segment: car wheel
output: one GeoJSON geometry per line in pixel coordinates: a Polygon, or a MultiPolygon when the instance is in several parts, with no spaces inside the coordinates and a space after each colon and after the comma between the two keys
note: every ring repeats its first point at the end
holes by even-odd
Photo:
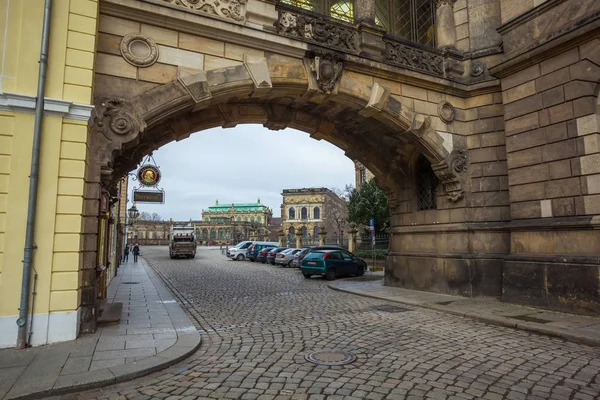
{"type": "Polygon", "coordinates": [[[251,262],[255,262],[255,260],[254,259],[250,259],[251,262]]]}
{"type": "Polygon", "coordinates": [[[196,254],[194,254],[196,253],[192,254],[191,258],[195,258],[196,254]]]}
{"type": "Polygon", "coordinates": [[[241,254],[238,254],[236,258],[234,258],[238,261],[242,261],[244,258],[245,257],[241,254]]]}
{"type": "Polygon", "coordinates": [[[363,266],[359,266],[361,267],[358,267],[358,272],[357,270],[356,276],[363,276],[365,273],[365,268],[363,266]]]}
{"type": "Polygon", "coordinates": [[[329,281],[334,280],[336,277],[336,272],[334,268],[330,268],[326,270],[326,272],[325,279],[329,281]]]}
{"type": "Polygon", "coordinates": [[[293,266],[291,261],[290,261],[287,263],[287,267],[293,267],[293,266]]]}
{"type": "Polygon", "coordinates": [[[311,274],[303,273],[303,275],[306,279],[310,279],[311,278],[311,274]]]}

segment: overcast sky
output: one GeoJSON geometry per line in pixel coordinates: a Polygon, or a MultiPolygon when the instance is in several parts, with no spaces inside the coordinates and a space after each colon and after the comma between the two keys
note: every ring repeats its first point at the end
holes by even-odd
{"type": "MultiPolygon", "coordinates": [[[[160,185],[166,192],[166,202],[162,205],[137,203],[138,210],[159,214],[165,219],[183,220],[200,219],[202,209],[214,205],[217,198],[220,204],[256,202],[259,197],[262,203],[273,209],[273,216],[279,217],[283,189],[311,187],[323,187],[343,189],[346,184],[354,184],[354,163],[345,156],[343,151],[330,143],[313,139],[306,133],[291,129],[280,131],[271,131],[259,125],[239,125],[231,129],[216,128],[196,133],[179,142],[172,142],[155,151],[153,156],[162,173],[160,185]]],[[[138,183],[130,181],[129,199],[131,197],[131,189],[138,183]]]]}

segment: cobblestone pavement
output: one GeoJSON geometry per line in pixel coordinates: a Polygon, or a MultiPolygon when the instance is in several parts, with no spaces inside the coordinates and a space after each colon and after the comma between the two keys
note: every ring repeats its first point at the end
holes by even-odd
{"type": "Polygon", "coordinates": [[[298,270],[256,263],[230,261],[217,250],[201,249],[194,260],[169,260],[167,248],[144,248],[143,253],[147,261],[167,280],[197,323],[203,335],[203,344],[196,354],[172,368],[126,383],[63,398],[156,398],[179,399],[212,398],[239,399],[469,399],[600,399],[600,349],[516,330],[488,325],[475,321],[419,308],[405,307],[330,290],[321,278],[304,279],[298,270]],[[324,349],[348,350],[357,356],[357,361],[343,366],[321,366],[306,361],[304,355],[310,351],[324,349]]]}

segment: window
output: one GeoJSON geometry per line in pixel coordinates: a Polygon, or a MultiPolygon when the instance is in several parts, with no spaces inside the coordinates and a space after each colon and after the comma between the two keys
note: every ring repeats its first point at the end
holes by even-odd
{"type": "Polygon", "coordinates": [[[244,217],[244,222],[248,222],[248,217],[244,217]]]}
{"type": "Polygon", "coordinates": [[[230,240],[231,238],[231,232],[230,228],[227,228],[225,231],[225,236],[227,240],[230,240]]]}
{"type": "Polygon", "coordinates": [[[361,184],[365,184],[366,182],[366,169],[361,169],[360,172],[360,182],[361,184]]]}
{"type": "Polygon", "coordinates": [[[289,228],[288,232],[290,236],[294,236],[295,234],[295,229],[293,226],[289,228]]]}
{"type": "Polygon", "coordinates": [[[260,225],[261,221],[261,217],[259,215],[257,218],[257,221],[260,225]]]}
{"type": "Polygon", "coordinates": [[[290,208],[288,212],[289,218],[290,220],[294,220],[295,218],[295,210],[292,206],[292,208],[290,208]]]}
{"type": "Polygon", "coordinates": [[[420,44],[433,47],[435,43],[434,34],[435,8],[432,0],[376,0],[375,18],[376,24],[382,27],[395,36],[420,44]]]}
{"type": "Polygon", "coordinates": [[[304,220],[308,219],[308,211],[306,207],[303,207],[301,210],[301,219],[304,220]]]}
{"type": "Polygon", "coordinates": [[[318,237],[320,230],[321,229],[317,226],[315,226],[313,230],[313,237],[316,238],[318,237]]]}
{"type": "Polygon", "coordinates": [[[425,157],[421,155],[417,163],[417,184],[418,206],[418,210],[428,210],[437,208],[436,196],[437,188],[439,181],[433,170],[429,161],[425,157]]]}
{"type": "Polygon", "coordinates": [[[214,228],[210,230],[210,239],[216,239],[216,231],[214,228]]]}
{"type": "Polygon", "coordinates": [[[353,0],[281,0],[281,2],[286,4],[316,12],[322,14],[328,15],[334,18],[349,22],[353,22],[353,0]]]}
{"type": "Polygon", "coordinates": [[[313,212],[313,219],[320,219],[320,208],[318,207],[314,207],[313,212]]]}
{"type": "Polygon", "coordinates": [[[224,237],[224,232],[222,228],[219,228],[218,233],[218,239],[223,239],[224,237]]]}
{"type": "Polygon", "coordinates": [[[308,230],[306,226],[305,226],[301,228],[301,233],[303,238],[308,238],[308,230]]]}
{"type": "Polygon", "coordinates": [[[237,218],[238,223],[239,222],[241,222],[241,218],[239,215],[237,218]]]}
{"type": "Polygon", "coordinates": [[[210,222],[210,217],[206,217],[206,221],[209,222],[210,222]]]}

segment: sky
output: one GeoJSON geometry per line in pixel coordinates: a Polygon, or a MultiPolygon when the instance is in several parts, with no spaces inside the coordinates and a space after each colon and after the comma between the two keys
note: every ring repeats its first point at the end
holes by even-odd
{"type": "MultiPolygon", "coordinates": [[[[136,203],[140,212],[158,213],[163,219],[186,220],[199,220],[203,209],[215,204],[216,199],[221,204],[256,202],[260,198],[261,203],[271,208],[275,217],[279,217],[283,189],[314,187],[323,187],[343,189],[346,184],[354,184],[354,164],[339,148],[323,140],[319,141],[312,138],[306,133],[292,129],[277,131],[268,130],[261,125],[240,125],[230,129],[216,128],[198,132],[179,142],[172,142],[155,151],[152,155],[162,174],[159,186],[165,190],[165,204],[136,203]]],[[[128,198],[132,199],[132,189],[138,184],[130,178],[128,198]]]]}

